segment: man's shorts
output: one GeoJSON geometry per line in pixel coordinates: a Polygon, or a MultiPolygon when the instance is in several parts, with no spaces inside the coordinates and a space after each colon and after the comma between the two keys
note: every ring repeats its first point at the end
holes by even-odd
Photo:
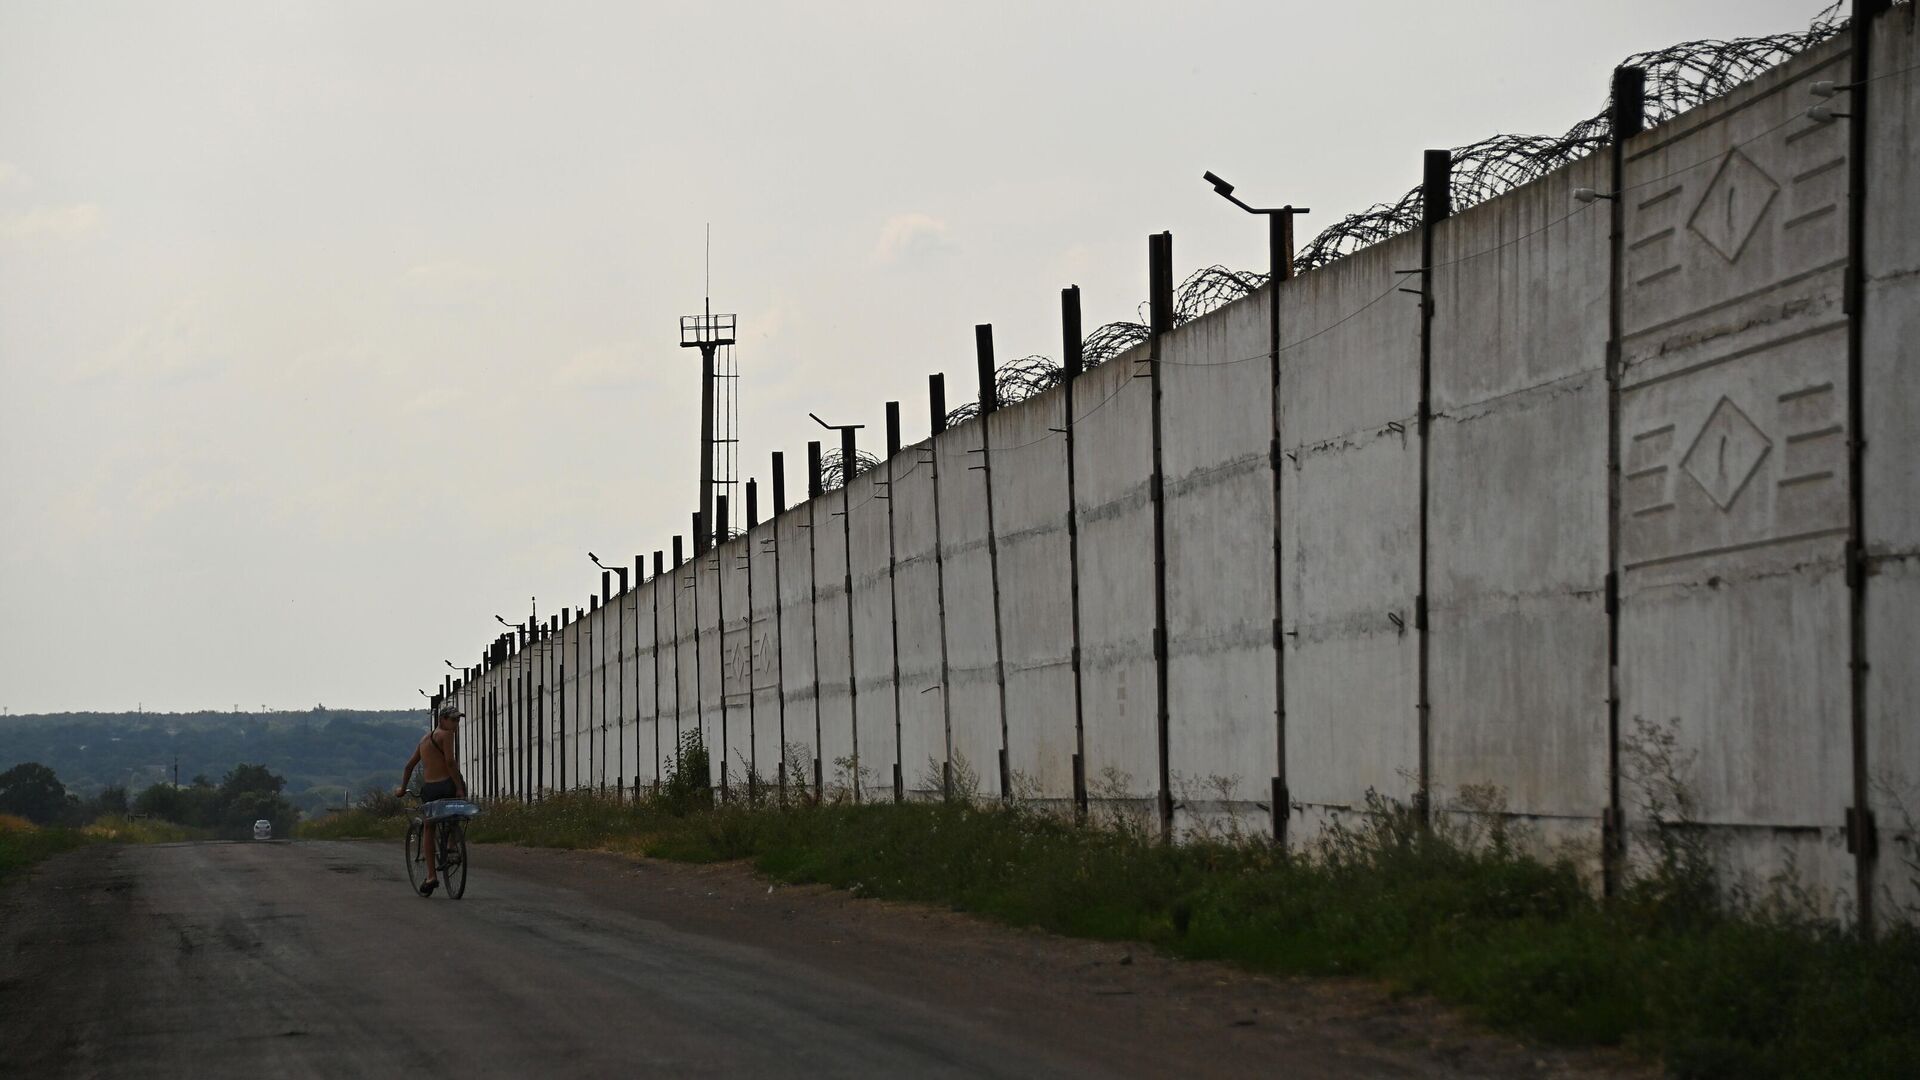
{"type": "Polygon", "coordinates": [[[450,778],[442,781],[423,783],[421,790],[421,799],[425,802],[456,797],[457,791],[457,784],[450,778]]]}

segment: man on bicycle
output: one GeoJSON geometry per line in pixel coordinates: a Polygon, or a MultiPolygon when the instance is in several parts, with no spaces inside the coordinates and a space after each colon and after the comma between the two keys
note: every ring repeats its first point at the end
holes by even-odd
{"type": "MultiPolygon", "coordinates": [[[[435,727],[419,742],[404,768],[401,786],[396,791],[396,797],[404,797],[415,766],[420,765],[422,772],[422,802],[451,798],[466,798],[467,786],[457,764],[457,727],[464,714],[450,701],[440,705],[435,714],[435,727]]],[[[435,852],[435,824],[430,818],[424,825],[422,850],[425,854],[426,878],[420,889],[421,896],[430,896],[438,885],[435,852]]]]}

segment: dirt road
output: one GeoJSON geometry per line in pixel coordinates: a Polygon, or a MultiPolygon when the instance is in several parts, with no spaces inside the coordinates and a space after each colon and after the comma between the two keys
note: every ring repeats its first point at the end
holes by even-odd
{"type": "Polygon", "coordinates": [[[1262,979],[1116,944],[1068,941],[917,906],[865,901],[822,889],[773,888],[740,866],[686,867],[593,854],[480,847],[465,900],[410,896],[397,845],[306,843],[116,846],[62,855],[0,893],[0,1073],[58,1076],[516,1076],[551,1075],[1484,1077],[1609,1075],[1605,1058],[1540,1050],[1476,1031],[1430,1004],[1392,1001],[1366,984],[1262,979]]]}

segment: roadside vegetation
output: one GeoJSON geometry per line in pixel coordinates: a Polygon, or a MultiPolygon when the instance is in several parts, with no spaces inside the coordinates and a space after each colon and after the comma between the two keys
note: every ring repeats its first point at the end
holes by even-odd
{"type": "Polygon", "coordinates": [[[17,815],[0,813],[0,883],[5,883],[15,874],[45,858],[86,845],[101,843],[147,843],[170,842],[195,838],[192,831],[164,822],[132,821],[105,814],[94,822],[83,826],[58,825],[41,826],[17,815]]]}
{"type": "Polygon", "coordinates": [[[92,843],[154,843],[196,839],[249,837],[255,820],[268,818],[281,836],[294,825],[295,811],[279,794],[284,781],[260,765],[237,765],[218,784],[200,775],[187,785],[155,784],[131,799],[123,787],[111,786],[86,799],[68,790],[51,768],[30,761],[0,772],[0,881],[46,857],[92,843]]]}
{"type": "MultiPolygon", "coordinates": [[[[626,802],[582,792],[551,796],[536,804],[492,803],[470,828],[473,841],[610,850],[692,862],[744,859],[777,881],[825,883],[867,896],[943,904],[1009,923],[1085,937],[1145,942],[1179,956],[1219,960],[1274,974],[1363,976],[1460,1005],[1493,1025],[1561,1043],[1627,1046],[1683,1077],[1920,1076],[1920,934],[1910,922],[1869,941],[1820,915],[1789,883],[1757,891],[1722,883],[1703,831],[1664,827],[1647,836],[1622,895],[1599,900],[1571,861],[1542,859],[1511,828],[1495,791],[1469,793],[1467,812],[1424,822],[1414,808],[1379,797],[1307,852],[1287,855],[1229,822],[1176,847],[1161,845],[1138,804],[1104,799],[1087,822],[1035,804],[955,800],[857,805],[843,794],[779,793],[756,780],[756,798],[717,804],[705,781],[709,770],[696,736],[656,794],[626,802]]],[[[306,837],[398,839],[405,827],[404,806],[386,799],[301,827],[306,837]]],[[[1648,792],[1649,819],[1673,822],[1686,805],[1683,789],[1648,792]]]]}

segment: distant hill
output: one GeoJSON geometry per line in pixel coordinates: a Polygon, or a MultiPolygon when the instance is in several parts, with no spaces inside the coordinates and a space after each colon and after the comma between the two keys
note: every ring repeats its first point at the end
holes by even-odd
{"type": "Polygon", "coordinates": [[[181,783],[203,774],[217,783],[235,764],[261,764],[287,780],[285,796],[304,812],[341,804],[350,795],[357,797],[369,784],[393,785],[427,722],[424,710],[334,710],[319,707],[307,712],[92,713],[30,714],[0,717],[0,772],[22,762],[36,761],[53,769],[68,790],[87,797],[114,783],[126,786],[135,794],[151,784],[172,778],[176,754],[181,783]]]}

